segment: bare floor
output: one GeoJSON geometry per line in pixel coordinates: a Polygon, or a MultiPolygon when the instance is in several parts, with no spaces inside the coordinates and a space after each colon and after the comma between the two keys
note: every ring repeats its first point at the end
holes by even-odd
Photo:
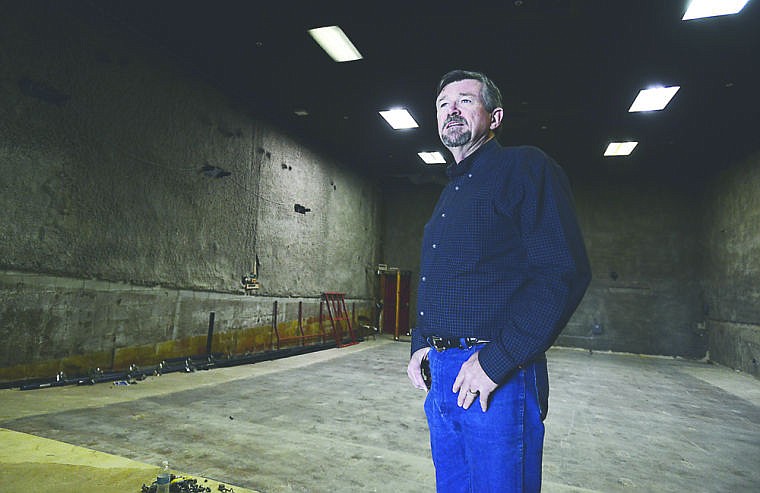
{"type": "MultiPolygon", "coordinates": [[[[238,492],[434,492],[434,477],[422,405],[425,394],[409,386],[405,373],[410,344],[379,338],[352,346],[237,367],[152,377],[129,387],[102,384],[86,387],[72,386],[31,391],[1,390],[0,398],[0,491],[79,492],[83,491],[140,492],[143,483],[150,484],[162,461],[167,460],[175,473],[194,477],[216,491],[219,481],[238,492]]],[[[544,492],[725,492],[760,491],[760,380],[702,362],[553,348],[548,354],[552,387],[544,457],[544,492]]]]}

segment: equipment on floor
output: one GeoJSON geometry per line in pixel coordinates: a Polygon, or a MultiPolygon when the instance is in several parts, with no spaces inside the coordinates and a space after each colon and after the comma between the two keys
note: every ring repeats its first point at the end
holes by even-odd
{"type": "Polygon", "coordinates": [[[121,382],[125,381],[131,384],[135,384],[149,376],[158,376],[174,372],[191,373],[196,371],[250,364],[267,361],[334,348],[336,343],[328,343],[289,347],[281,349],[236,355],[232,354],[216,353],[209,355],[194,356],[164,359],[157,365],[145,367],[130,366],[130,371],[122,372],[104,373],[97,378],[93,378],[91,374],[87,376],[69,377],[60,372],[51,378],[41,378],[7,382],[0,384],[0,388],[4,389],[17,388],[24,391],[71,385],[91,385],[102,382],[121,382]]]}
{"type": "MultiPolygon", "coordinates": [[[[352,326],[352,313],[347,310],[344,293],[323,292],[319,307],[318,327],[317,332],[305,333],[303,322],[303,302],[298,302],[298,334],[291,336],[283,336],[278,325],[278,300],[273,302],[272,329],[276,339],[272,345],[272,350],[237,354],[212,352],[215,325],[215,312],[210,312],[205,354],[166,358],[154,365],[143,367],[131,364],[128,370],[102,370],[98,368],[87,371],[87,375],[71,377],[60,371],[53,377],[23,379],[18,381],[0,382],[0,389],[18,388],[22,390],[30,390],[71,385],[93,385],[97,383],[110,382],[118,386],[126,386],[137,383],[150,376],[158,376],[174,372],[191,373],[196,371],[241,365],[273,360],[322,350],[353,345],[363,341],[366,334],[357,336],[352,326]],[[298,346],[282,347],[283,343],[298,341],[298,346]],[[325,330],[328,320],[331,331],[325,330]],[[306,343],[311,341],[317,341],[311,345],[306,343]]],[[[363,328],[378,332],[375,328],[367,326],[363,328]]]]}
{"type": "MultiPolygon", "coordinates": [[[[172,475],[169,485],[169,493],[211,493],[212,491],[211,487],[198,484],[198,480],[194,478],[172,475]]],[[[156,493],[158,485],[155,480],[150,486],[143,484],[140,493],[156,493]]],[[[224,493],[234,493],[234,489],[221,483],[218,486],[218,491],[224,493]]],[[[204,482],[208,482],[208,480],[204,480],[204,482]]]]}

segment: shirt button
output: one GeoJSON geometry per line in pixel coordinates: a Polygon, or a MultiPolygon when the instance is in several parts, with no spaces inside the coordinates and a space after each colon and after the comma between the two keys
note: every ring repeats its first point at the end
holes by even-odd
{"type": "Polygon", "coordinates": [[[432,248],[435,249],[437,248],[437,244],[432,244],[432,248]]]}
{"type": "Polygon", "coordinates": [[[424,276],[420,279],[424,282],[426,281],[426,277],[424,276]]]}
{"type": "Polygon", "coordinates": [[[447,217],[446,216],[446,213],[442,213],[441,216],[443,218],[447,217]]]}
{"type": "Polygon", "coordinates": [[[468,178],[472,178],[472,174],[470,172],[468,175],[468,178]]]}
{"type": "Polygon", "coordinates": [[[455,186],[455,190],[458,191],[460,187],[459,186],[455,186]]]}
{"type": "Polygon", "coordinates": [[[424,316],[424,311],[420,311],[419,314],[420,316],[424,316]]]}

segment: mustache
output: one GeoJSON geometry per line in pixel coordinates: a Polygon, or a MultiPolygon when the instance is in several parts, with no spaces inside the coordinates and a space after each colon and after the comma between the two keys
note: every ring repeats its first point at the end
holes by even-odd
{"type": "Polygon", "coordinates": [[[444,122],[442,127],[445,128],[448,124],[452,122],[457,123],[466,123],[466,120],[462,117],[458,115],[450,115],[444,122]]]}

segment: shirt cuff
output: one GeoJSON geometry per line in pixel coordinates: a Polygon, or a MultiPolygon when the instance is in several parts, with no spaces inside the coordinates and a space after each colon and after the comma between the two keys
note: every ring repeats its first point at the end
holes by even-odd
{"type": "Polygon", "coordinates": [[[411,351],[410,356],[420,349],[428,345],[423,335],[421,330],[417,328],[413,328],[411,332],[412,337],[411,342],[411,351]]]}
{"type": "Polygon", "coordinates": [[[509,375],[516,369],[518,365],[512,361],[509,355],[499,350],[499,346],[496,342],[492,342],[485,345],[480,351],[478,355],[478,359],[482,368],[488,377],[495,383],[499,385],[506,381],[509,375]]]}

